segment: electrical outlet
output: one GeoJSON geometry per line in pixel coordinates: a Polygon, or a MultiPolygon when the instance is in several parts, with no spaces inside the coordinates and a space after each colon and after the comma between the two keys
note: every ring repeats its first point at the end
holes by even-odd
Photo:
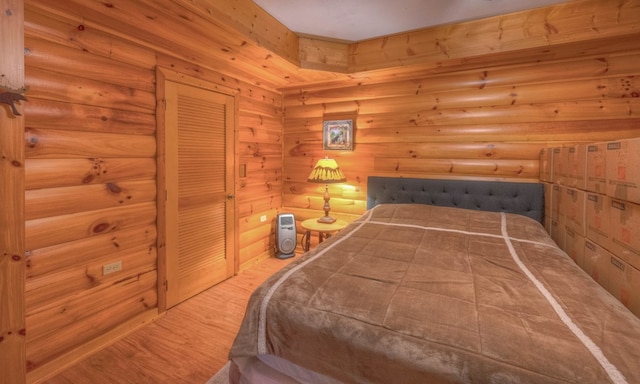
{"type": "Polygon", "coordinates": [[[266,222],[267,218],[267,216],[266,215],[262,215],[261,217],[260,215],[260,222],[266,222]]]}
{"type": "Polygon", "coordinates": [[[103,265],[103,275],[107,275],[121,270],[122,268],[122,263],[121,261],[117,261],[112,263],[103,265]]]}

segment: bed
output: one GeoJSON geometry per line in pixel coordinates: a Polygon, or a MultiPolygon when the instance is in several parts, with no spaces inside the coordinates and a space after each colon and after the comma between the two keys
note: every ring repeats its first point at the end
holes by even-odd
{"type": "Polygon", "coordinates": [[[640,383],[640,320],[586,274],[554,244],[540,223],[543,219],[543,188],[541,184],[369,177],[367,189],[368,209],[359,219],[267,280],[253,293],[242,324],[230,352],[230,383],[626,383],[640,383]]]}

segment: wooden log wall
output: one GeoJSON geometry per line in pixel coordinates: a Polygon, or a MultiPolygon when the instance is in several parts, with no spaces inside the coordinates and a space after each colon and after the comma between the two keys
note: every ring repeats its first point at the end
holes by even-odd
{"type": "Polygon", "coordinates": [[[239,159],[246,169],[246,177],[238,178],[236,198],[239,209],[240,269],[272,254],[274,231],[271,224],[282,205],[282,98],[273,81],[281,76],[276,68],[273,73],[242,71],[252,65],[248,59],[228,60],[228,52],[216,46],[230,47],[232,36],[243,47],[241,40],[213,23],[197,15],[197,9],[190,10],[172,2],[127,1],[113,4],[83,0],[56,2],[34,0],[25,2],[25,61],[29,103],[25,105],[26,126],[24,137],[26,164],[25,218],[26,222],[26,357],[29,382],[39,382],[54,373],[57,369],[157,316],[158,295],[157,284],[158,229],[156,225],[157,209],[156,67],[161,66],[238,91],[239,159]],[[123,271],[103,276],[102,265],[122,261],[123,271]],[[268,216],[267,224],[260,221],[260,216],[268,216]]]}
{"type": "Polygon", "coordinates": [[[24,39],[22,32],[24,21],[24,7],[20,0],[0,0],[0,43],[0,94],[4,97],[14,94],[11,98],[3,98],[3,102],[0,106],[0,152],[3,156],[0,165],[0,272],[0,383],[22,384],[26,383],[25,344],[25,304],[24,281],[25,268],[24,253],[24,215],[25,153],[22,139],[24,128],[24,100],[17,100],[24,89],[24,57],[23,53],[24,39]],[[14,105],[4,103],[16,98],[14,105]]]}
{"type": "MultiPolygon", "coordinates": [[[[239,218],[239,264],[242,269],[269,255],[274,243],[272,220],[280,210],[295,211],[298,220],[321,215],[323,187],[305,181],[315,161],[326,154],[337,158],[349,181],[343,185],[330,187],[333,214],[349,220],[365,211],[366,176],[383,175],[537,181],[538,151],[546,146],[638,136],[638,32],[632,19],[639,0],[619,1],[610,10],[608,0],[582,0],[573,3],[584,12],[607,15],[593,20],[586,30],[567,33],[574,45],[558,46],[564,26],[546,23],[541,14],[527,28],[535,28],[535,45],[517,37],[505,45],[499,32],[484,34],[482,45],[465,41],[474,31],[456,28],[342,46],[298,38],[248,0],[116,0],[105,2],[86,0],[2,0],[11,6],[24,3],[25,28],[3,23],[3,37],[16,32],[24,34],[25,85],[30,87],[24,106],[24,188],[25,208],[11,211],[25,221],[24,245],[17,226],[15,249],[26,248],[26,294],[6,311],[17,311],[17,316],[0,315],[3,333],[26,314],[26,355],[29,382],[40,382],[55,371],[157,316],[157,207],[156,68],[160,66],[238,91],[239,164],[247,173],[236,181],[239,218]],[[356,120],[355,151],[322,151],[322,119],[347,115],[356,120]],[[102,276],[101,265],[119,259],[127,267],[120,273],[102,276]],[[601,31],[609,39],[629,32],[629,39],[584,41],[601,31]],[[465,47],[479,47],[485,50],[465,52],[465,47]]],[[[5,290],[15,290],[24,273],[0,260],[0,270],[12,283],[5,290]]],[[[6,345],[24,361],[24,338],[3,335],[6,345]]],[[[518,17],[502,19],[499,30],[509,23],[509,37],[521,30],[518,17]]],[[[19,383],[23,370],[21,366],[0,378],[19,383]]],[[[571,7],[559,13],[559,20],[576,25],[571,7]]],[[[482,23],[475,23],[476,33],[488,28],[482,23]]],[[[4,167],[3,175],[17,172],[4,167]]]]}
{"type": "MultiPolygon", "coordinates": [[[[285,209],[294,212],[300,220],[322,215],[323,187],[306,181],[315,162],[326,155],[336,158],[347,178],[347,183],[330,187],[332,214],[348,220],[366,209],[366,181],[368,176],[377,175],[388,176],[519,181],[539,181],[539,151],[545,147],[555,147],[577,142],[600,141],[640,136],[640,43],[632,38],[601,45],[601,47],[625,46],[624,50],[585,55],[584,51],[571,58],[543,60],[527,51],[510,55],[510,65],[490,64],[490,60],[478,58],[472,63],[441,69],[435,74],[432,68],[389,76],[389,72],[371,73],[354,80],[285,88],[284,93],[285,119],[284,127],[285,177],[283,194],[285,209]],[[336,116],[352,116],[355,120],[354,151],[323,151],[322,120],[336,116]]],[[[578,47],[566,46],[567,52],[578,52],[578,47]]]]}

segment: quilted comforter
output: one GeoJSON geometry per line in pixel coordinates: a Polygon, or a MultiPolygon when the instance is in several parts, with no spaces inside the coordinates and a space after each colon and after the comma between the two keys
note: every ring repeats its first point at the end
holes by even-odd
{"type": "Polygon", "coordinates": [[[269,279],[254,292],[230,355],[230,360],[263,355],[275,355],[307,369],[347,383],[640,383],[640,320],[595,282],[555,245],[538,222],[519,215],[410,204],[390,205],[382,204],[368,211],[359,219],[269,279]]]}

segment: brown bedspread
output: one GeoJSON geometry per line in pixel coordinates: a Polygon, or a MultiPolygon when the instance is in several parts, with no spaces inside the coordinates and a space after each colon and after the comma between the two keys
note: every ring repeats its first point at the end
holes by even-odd
{"type": "Polygon", "coordinates": [[[230,359],[267,354],[280,356],[298,365],[348,383],[432,383],[449,382],[482,383],[600,383],[618,382],[640,383],[640,320],[583,272],[567,255],[557,248],[539,223],[523,216],[422,205],[380,205],[264,283],[252,296],[243,324],[230,353],[230,359]]]}

